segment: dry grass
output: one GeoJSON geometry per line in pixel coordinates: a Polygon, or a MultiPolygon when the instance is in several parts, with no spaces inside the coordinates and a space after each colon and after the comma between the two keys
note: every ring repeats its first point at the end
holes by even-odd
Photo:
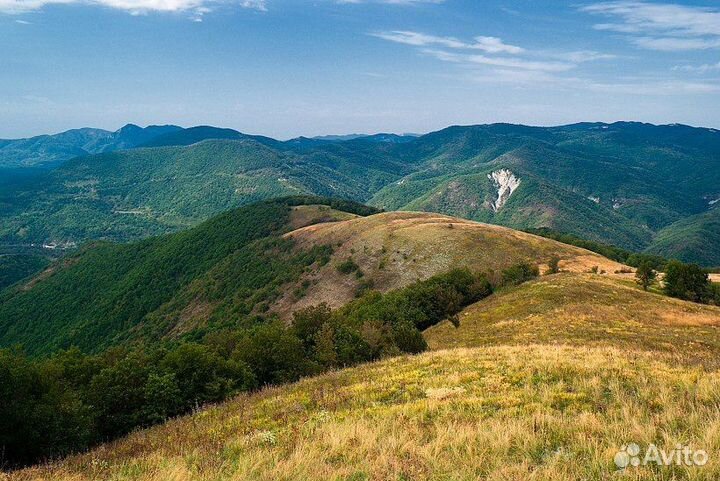
{"type": "Polygon", "coordinates": [[[396,358],[303,381],[293,385],[262,391],[169,423],[52,466],[33,469],[13,474],[11,480],[164,480],[314,480],[528,480],[677,479],[708,480],[720,478],[720,373],[664,363],[650,354],[612,348],[534,345],[522,347],[496,347],[430,352],[420,356],[396,358]],[[630,442],[673,448],[678,442],[709,451],[711,460],[705,467],[629,468],[620,474],[613,465],[613,456],[619,447],[630,442]]]}
{"type": "Polygon", "coordinates": [[[717,366],[720,349],[720,308],[692,303],[642,291],[632,283],[598,275],[562,273],[540,279],[500,293],[465,309],[460,315],[460,327],[456,328],[447,321],[428,329],[424,334],[431,348],[470,347],[505,344],[553,343],[567,343],[577,345],[609,345],[627,348],[659,351],[717,366]]]}
{"type": "Polygon", "coordinates": [[[360,217],[354,214],[334,209],[326,205],[303,205],[292,207],[290,218],[290,225],[292,229],[296,229],[315,224],[343,221],[360,217]]]}
{"type": "Polygon", "coordinates": [[[308,226],[287,234],[298,242],[298,248],[308,248],[314,245],[332,245],[335,250],[330,263],[318,271],[309,274],[299,282],[311,281],[305,297],[299,300],[292,295],[293,289],[287,289],[288,294],[273,305],[273,310],[286,317],[295,309],[325,302],[334,307],[338,307],[353,299],[361,282],[371,281],[376,289],[386,291],[403,287],[415,281],[428,278],[456,267],[467,267],[478,272],[499,271],[521,261],[545,266],[553,255],[561,257],[561,269],[578,272],[586,272],[595,264],[610,273],[620,269],[621,265],[589,251],[504,227],[465,220],[439,214],[406,212],[391,212],[341,222],[308,226]],[[354,259],[364,274],[363,280],[337,272],[336,265],[350,257],[354,259]]]}

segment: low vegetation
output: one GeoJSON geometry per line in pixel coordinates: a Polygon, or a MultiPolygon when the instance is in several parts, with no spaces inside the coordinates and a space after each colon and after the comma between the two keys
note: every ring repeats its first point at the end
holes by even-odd
{"type": "Polygon", "coordinates": [[[548,345],[565,344],[576,346],[610,346],[629,350],[640,349],[666,355],[671,363],[675,357],[693,364],[702,364],[711,369],[717,368],[720,349],[720,307],[699,304],[677,299],[655,292],[645,292],[630,280],[619,280],[607,275],[591,274],[562,273],[550,276],[544,276],[515,288],[504,290],[463,310],[459,315],[459,328],[448,322],[443,322],[425,331],[424,335],[431,349],[439,349],[539,343],[548,345]]]}

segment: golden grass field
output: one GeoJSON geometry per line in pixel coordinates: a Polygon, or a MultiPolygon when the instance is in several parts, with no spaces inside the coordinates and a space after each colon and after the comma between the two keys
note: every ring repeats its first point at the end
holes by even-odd
{"type": "Polygon", "coordinates": [[[720,307],[692,303],[640,290],[634,283],[607,276],[592,274],[561,273],[550,276],[545,276],[517,287],[500,292],[483,301],[470,306],[460,313],[460,327],[456,328],[446,321],[425,331],[426,340],[433,349],[503,345],[522,345],[530,343],[614,346],[620,348],[649,350],[677,356],[679,359],[712,367],[720,366],[720,307]]]}
{"type": "Polygon", "coordinates": [[[712,480],[720,478],[720,372],[676,366],[647,353],[609,347],[583,347],[531,345],[444,350],[411,357],[401,357],[325,375],[284,387],[267,389],[156,427],[53,466],[26,470],[9,476],[14,480],[214,480],[329,480],[600,480],[675,479],[712,480]],[[708,465],[700,467],[640,467],[618,472],[612,458],[621,445],[632,442],[674,447],[678,442],[710,452],[708,465]]]}

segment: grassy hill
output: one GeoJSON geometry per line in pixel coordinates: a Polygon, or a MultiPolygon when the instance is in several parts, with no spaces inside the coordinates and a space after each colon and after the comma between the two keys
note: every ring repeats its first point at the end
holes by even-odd
{"type": "Polygon", "coordinates": [[[426,330],[425,336],[431,348],[438,349],[503,345],[554,344],[581,346],[611,346],[623,349],[639,349],[665,353],[701,362],[713,368],[718,366],[717,355],[720,350],[720,307],[694,304],[638,289],[631,279],[623,280],[611,275],[583,274],[565,272],[557,275],[546,276],[518,287],[498,293],[491,298],[468,307],[459,315],[460,325],[458,329],[446,322],[426,330]]]}
{"type": "Polygon", "coordinates": [[[612,124],[582,124],[544,128],[505,124],[453,127],[414,138],[385,142],[373,137],[339,140],[295,139],[285,142],[207,126],[173,131],[138,144],[149,147],[74,159],[36,182],[21,189],[0,186],[0,246],[11,244],[82,242],[91,239],[130,240],[193,226],[224,210],[268,198],[299,193],[348,198],[389,210],[435,211],[516,228],[549,228],[620,247],[675,254],[684,261],[718,264],[718,241],[712,234],[707,245],[683,243],[684,233],[691,231],[694,239],[714,230],[712,207],[720,196],[720,133],[711,129],[620,122],[612,124]],[[496,206],[502,188],[493,177],[507,171],[519,184],[496,206]]]}
{"type": "Polygon", "coordinates": [[[85,454],[51,465],[13,473],[10,480],[110,479],[129,480],[191,479],[196,480],[339,480],[442,480],[446,479],[549,480],[615,479],[713,479],[720,475],[720,465],[712,457],[705,467],[630,467],[621,473],[612,461],[616,452],[629,442],[673,448],[679,443],[712,453],[720,449],[716,403],[720,384],[720,375],[645,352],[609,347],[579,347],[536,344],[521,346],[497,346],[436,351],[417,356],[395,358],[310,379],[289,386],[266,389],[132,435],[85,454]]]}
{"type": "Polygon", "coordinates": [[[544,265],[554,256],[561,257],[564,268],[579,271],[587,271],[595,264],[610,272],[620,269],[620,265],[591,252],[547,239],[499,226],[484,224],[439,214],[412,212],[388,212],[338,223],[310,225],[286,234],[286,238],[293,240],[299,248],[305,250],[324,245],[334,246],[328,263],[316,270],[306,273],[298,280],[296,289],[289,289],[270,309],[285,315],[295,309],[323,302],[332,307],[339,307],[369,288],[383,292],[404,287],[417,280],[426,279],[454,268],[467,268],[474,272],[494,273],[495,278],[504,270],[523,261],[535,265],[544,265]],[[341,272],[338,267],[350,260],[357,268],[352,272],[341,272]],[[299,288],[302,293],[301,297],[296,293],[299,288]]]}
{"type": "MultiPolygon", "coordinates": [[[[88,247],[2,299],[0,313],[25,313],[20,326],[4,335],[27,336],[39,354],[63,346],[55,338],[94,349],[129,340],[148,340],[206,332],[205,327],[244,327],[251,333],[254,314],[329,300],[339,306],[371,280],[379,290],[392,290],[460,265],[493,273],[521,260],[541,264],[558,254],[563,272],[499,290],[459,313],[459,327],[446,320],[423,333],[434,352],[388,359],[242,395],[220,405],[209,407],[61,461],[8,474],[11,480],[98,479],[296,480],[595,479],[713,479],[720,475],[720,463],[712,457],[705,467],[631,467],[619,473],[613,461],[616,451],[631,442],[673,450],[678,443],[712,453],[720,449],[717,408],[720,379],[717,360],[720,353],[720,308],[686,302],[641,290],[619,264],[585,250],[510,229],[435,214],[395,212],[370,215],[372,210],[353,204],[298,198],[256,204],[234,210],[188,231],[121,246],[106,244],[88,247]],[[50,309],[40,303],[51,298],[56,318],[43,317],[50,309]],[[599,274],[586,273],[595,265],[599,274]]],[[[226,341],[242,359],[255,363],[245,336],[234,340],[221,333],[214,341],[220,349],[226,341]]],[[[113,375],[136,375],[130,358],[127,371],[100,370],[90,388],[113,375]]],[[[372,294],[349,305],[359,317],[372,302],[372,294]]],[[[366,323],[359,327],[370,340],[383,335],[366,323]]],[[[69,376],[82,375],[84,364],[68,363],[69,376]]],[[[284,346],[280,337],[259,368],[284,346]]]]}

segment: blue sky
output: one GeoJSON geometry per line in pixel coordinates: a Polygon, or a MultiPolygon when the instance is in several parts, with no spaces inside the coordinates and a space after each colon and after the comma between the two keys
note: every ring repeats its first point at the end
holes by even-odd
{"type": "Polygon", "coordinates": [[[86,126],[116,129],[126,123],[211,124],[280,138],[354,132],[426,132],[454,124],[505,122],[548,125],[585,121],[633,120],[720,127],[720,6],[717,1],[668,2],[648,1],[608,1],[369,0],[0,0],[0,138],[20,137],[86,126]]]}

